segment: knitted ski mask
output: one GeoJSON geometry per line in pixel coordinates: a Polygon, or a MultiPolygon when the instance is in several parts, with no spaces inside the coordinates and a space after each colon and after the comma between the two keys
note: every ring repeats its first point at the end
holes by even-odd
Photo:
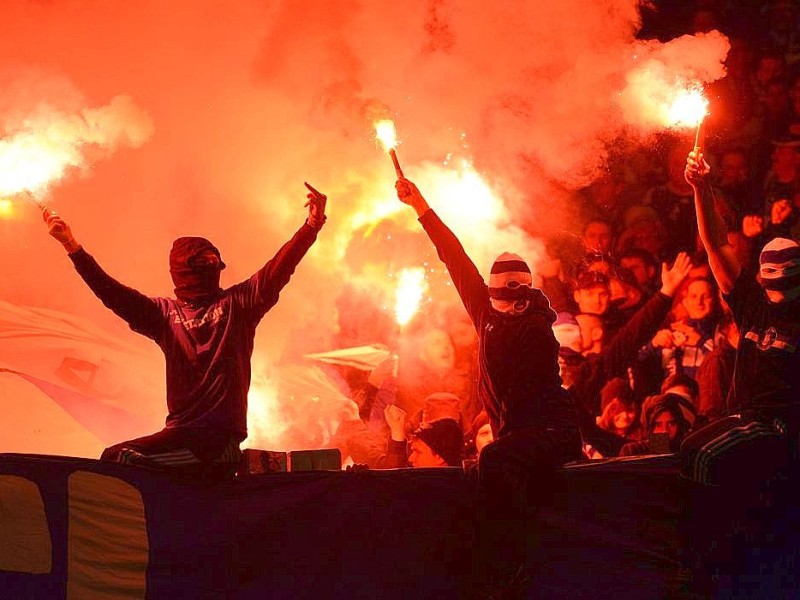
{"type": "Polygon", "coordinates": [[[220,272],[227,266],[222,260],[218,249],[206,239],[201,237],[180,237],[174,241],[169,257],[170,271],[175,288],[175,294],[178,299],[190,303],[201,303],[215,299],[219,291],[220,272]],[[210,250],[220,259],[219,264],[197,265],[197,260],[203,253],[210,250]]]}
{"type": "Polygon", "coordinates": [[[519,314],[525,311],[530,302],[532,287],[532,277],[530,268],[520,256],[512,253],[504,252],[494,262],[491,269],[489,281],[489,294],[492,307],[500,312],[511,314],[519,314]]]}
{"type": "Polygon", "coordinates": [[[774,238],[764,246],[760,254],[759,267],[760,283],[765,290],[769,301],[775,303],[788,302],[800,297],[800,246],[795,241],[784,238],[774,238]]]}

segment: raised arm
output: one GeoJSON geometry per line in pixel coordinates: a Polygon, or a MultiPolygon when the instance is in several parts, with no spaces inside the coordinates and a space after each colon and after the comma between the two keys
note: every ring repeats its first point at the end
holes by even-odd
{"type": "Polygon", "coordinates": [[[480,315],[489,305],[488,289],[478,270],[466,253],[460,242],[448,227],[444,224],[430,207],[414,183],[403,177],[396,182],[396,188],[399,200],[412,207],[418,215],[419,220],[435,247],[439,257],[447,268],[456,289],[473,322],[477,325],[480,315]]]}
{"type": "Polygon", "coordinates": [[[701,240],[706,250],[711,270],[722,292],[729,293],[732,289],[741,271],[741,266],[732,247],[728,241],[726,228],[722,218],[715,210],[713,193],[708,178],[710,171],[710,167],[704,159],[703,154],[692,151],[688,156],[685,177],[694,190],[694,199],[699,232],[701,240]]]}
{"type": "Polygon", "coordinates": [[[259,319],[277,302],[281,290],[289,281],[299,263],[316,240],[319,231],[327,220],[325,212],[327,197],[309,184],[304,183],[308,191],[307,198],[308,216],[305,222],[290,240],[283,245],[271,260],[270,260],[250,278],[237,286],[244,294],[244,303],[255,310],[259,319]]]}
{"type": "Polygon", "coordinates": [[[133,330],[151,337],[155,336],[163,320],[162,314],[157,302],[134,289],[124,285],[106,273],[99,265],[92,256],[88,254],[76,240],[69,226],[55,211],[45,208],[42,216],[48,228],[49,234],[62,244],[79,274],[96,296],[102,301],[104,305],[127,322],[133,330]]]}

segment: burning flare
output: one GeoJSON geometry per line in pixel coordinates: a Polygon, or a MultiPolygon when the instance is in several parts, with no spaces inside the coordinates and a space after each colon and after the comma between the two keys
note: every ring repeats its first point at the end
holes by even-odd
{"type": "Polygon", "coordinates": [[[397,144],[398,144],[395,125],[392,120],[384,119],[375,122],[374,126],[377,140],[381,145],[384,151],[388,152],[396,148],[397,144]]]}
{"type": "Polygon", "coordinates": [[[668,110],[668,117],[670,126],[685,127],[697,127],[701,124],[707,113],[708,109],[708,101],[699,87],[692,87],[679,91],[668,110]]]}
{"type": "Polygon", "coordinates": [[[393,120],[383,119],[375,122],[376,139],[389,154],[391,158],[398,178],[403,178],[404,176],[397,157],[395,149],[398,143],[397,139],[395,126],[393,120]]]}
{"type": "Polygon", "coordinates": [[[398,281],[395,293],[396,300],[395,305],[395,315],[396,321],[401,327],[407,324],[417,312],[428,287],[425,277],[425,269],[421,267],[405,268],[399,274],[397,279],[398,281]]]}

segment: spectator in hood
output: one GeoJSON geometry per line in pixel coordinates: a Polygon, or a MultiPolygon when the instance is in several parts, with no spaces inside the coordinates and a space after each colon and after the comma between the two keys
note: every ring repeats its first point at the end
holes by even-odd
{"type": "Polygon", "coordinates": [[[116,444],[103,452],[101,459],[216,478],[232,476],[240,457],[239,443],[247,437],[247,395],[250,383],[250,362],[257,324],[278,301],[279,294],[314,241],[325,220],[326,195],[308,186],[308,217],[298,231],[265,265],[249,278],[228,288],[220,288],[220,273],[226,266],[217,247],[203,237],[182,237],[175,240],[169,256],[170,271],[175,287],[175,298],[150,297],[120,283],[105,272],[76,239],[67,223],[53,211],[44,208],[43,217],[51,236],[62,244],[79,274],[97,297],[135,331],[150,338],[158,344],[165,356],[168,416],[165,429],[152,435],[116,444]]]}
{"type": "Polygon", "coordinates": [[[643,440],[629,443],[622,447],[619,456],[629,456],[645,454],[674,453],[679,452],[681,443],[694,425],[697,415],[695,407],[683,397],[676,394],[669,393],[651,396],[645,399],[642,405],[641,414],[641,425],[645,435],[643,440]],[[668,443],[664,448],[655,447],[653,434],[665,434],[668,443]]]}

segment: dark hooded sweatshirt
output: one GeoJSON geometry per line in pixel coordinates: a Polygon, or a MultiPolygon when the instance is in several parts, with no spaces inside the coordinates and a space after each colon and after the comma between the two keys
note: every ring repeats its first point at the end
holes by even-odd
{"type": "Polygon", "coordinates": [[[444,262],[462,301],[477,331],[479,340],[479,394],[490,419],[496,436],[501,437],[515,430],[531,426],[546,429],[578,429],[576,415],[570,396],[561,386],[558,363],[558,344],[551,328],[556,316],[544,294],[539,290],[533,290],[528,308],[521,315],[508,315],[492,309],[487,285],[455,236],[431,209],[418,218],[436,248],[440,259],[444,262]]]}
{"type": "Polygon", "coordinates": [[[82,249],[70,255],[77,271],[102,303],[127,322],[131,329],[154,340],[165,355],[168,415],[166,421],[167,428],[192,428],[227,432],[241,441],[247,436],[247,397],[251,374],[250,361],[253,349],[256,327],[266,312],[276,304],[281,290],[288,282],[296,267],[316,239],[318,232],[306,223],[297,232],[277,253],[271,260],[248,279],[218,293],[216,297],[196,305],[169,298],[149,297],[120,283],[104,272],[92,256],[82,249]]]}

